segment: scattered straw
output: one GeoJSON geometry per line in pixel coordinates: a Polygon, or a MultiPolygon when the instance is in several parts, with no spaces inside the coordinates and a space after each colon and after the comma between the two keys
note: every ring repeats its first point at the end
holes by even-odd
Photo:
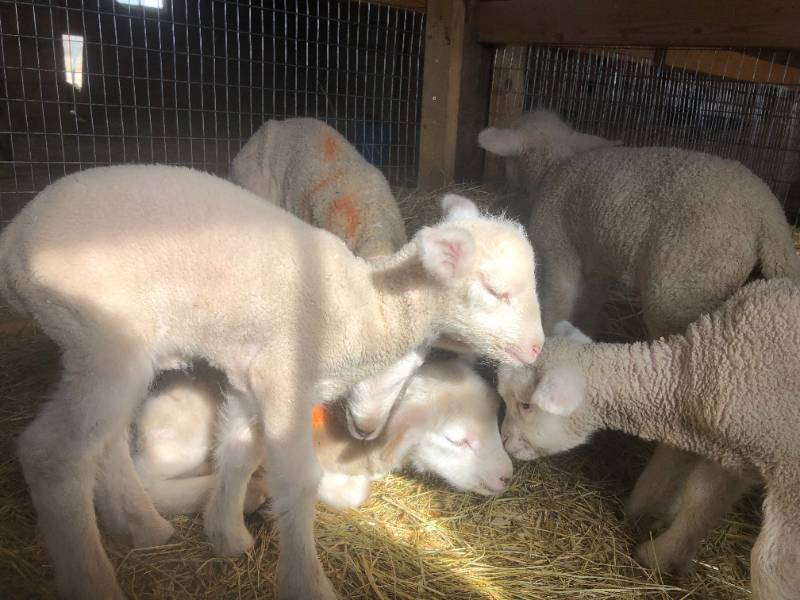
{"type": "MultiPolygon", "coordinates": [[[[609,432],[584,449],[541,461],[517,465],[512,488],[501,497],[490,499],[450,490],[438,482],[398,474],[374,485],[371,499],[362,509],[338,512],[319,506],[316,525],[319,555],[342,598],[413,599],[665,599],[747,599],[749,552],[758,529],[758,497],[750,497],[706,540],[691,577],[671,578],[639,568],[630,557],[634,543],[621,518],[621,504],[643,464],[649,446],[609,432]]],[[[0,598],[52,598],[52,570],[35,528],[34,512],[14,454],[13,443],[58,375],[57,348],[30,328],[0,334],[0,598]]],[[[167,546],[134,550],[111,542],[106,544],[124,590],[133,598],[270,598],[272,593],[277,540],[268,520],[256,515],[248,522],[258,541],[248,555],[235,559],[213,557],[203,537],[200,518],[175,518],[177,533],[167,546]]],[[[411,233],[422,224],[437,220],[439,193],[423,195],[402,192],[399,199],[411,233]]],[[[500,208],[504,197],[484,187],[460,188],[460,192],[475,198],[482,207],[500,208]]],[[[618,318],[630,316],[622,298],[618,318]]]]}

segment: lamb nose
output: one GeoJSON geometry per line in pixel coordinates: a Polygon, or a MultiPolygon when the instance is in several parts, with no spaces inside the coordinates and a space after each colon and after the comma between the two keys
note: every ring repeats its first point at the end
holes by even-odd
{"type": "Polygon", "coordinates": [[[541,346],[536,344],[533,344],[531,348],[531,353],[534,358],[538,357],[541,352],[541,346]]]}

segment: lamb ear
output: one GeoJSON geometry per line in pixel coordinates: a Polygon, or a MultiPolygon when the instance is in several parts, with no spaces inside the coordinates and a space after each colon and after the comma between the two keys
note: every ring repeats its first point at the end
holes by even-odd
{"type": "Polygon", "coordinates": [[[622,145],[622,140],[609,140],[603,137],[575,132],[569,139],[569,147],[577,154],[593,150],[604,147],[610,147],[622,145]]]}
{"type": "Polygon", "coordinates": [[[480,213],[477,207],[469,198],[456,194],[447,194],[442,197],[441,202],[442,210],[446,220],[450,220],[479,217],[480,213]]]}
{"type": "Polygon", "coordinates": [[[524,149],[525,145],[525,136],[522,131],[515,129],[500,129],[491,127],[481,131],[478,137],[478,144],[484,149],[494,154],[505,157],[516,156],[520,155],[524,149]]]}
{"type": "Polygon", "coordinates": [[[407,406],[398,408],[390,418],[392,422],[386,428],[391,430],[381,451],[380,459],[392,465],[398,466],[409,446],[414,441],[410,435],[411,431],[424,423],[426,419],[426,412],[430,407],[407,406]]]}
{"type": "Polygon", "coordinates": [[[533,394],[531,401],[545,411],[558,416],[567,416],[571,414],[583,403],[585,395],[585,377],[576,369],[565,367],[556,367],[544,375],[533,394]]]}
{"type": "Polygon", "coordinates": [[[436,227],[427,227],[420,230],[416,237],[416,241],[422,266],[431,275],[436,279],[444,283],[452,283],[458,281],[470,272],[474,264],[476,251],[474,239],[468,231],[460,227],[448,225],[440,225],[436,227]]]}
{"type": "Polygon", "coordinates": [[[590,344],[593,340],[568,321],[560,321],[553,326],[553,336],[565,338],[572,342],[579,344],[590,344]]]}

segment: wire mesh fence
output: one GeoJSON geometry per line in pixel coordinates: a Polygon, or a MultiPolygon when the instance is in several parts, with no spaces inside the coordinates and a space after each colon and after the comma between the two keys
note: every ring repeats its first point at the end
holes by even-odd
{"type": "Polygon", "coordinates": [[[278,0],[270,3],[199,0],[71,0],[51,2],[0,1],[0,64],[0,227],[48,183],[68,173],[91,166],[131,162],[183,164],[225,176],[231,159],[253,132],[265,119],[304,116],[321,118],[340,131],[395,184],[409,184],[416,177],[424,15],[410,10],[347,0],[278,0]]]}
{"type": "Polygon", "coordinates": [[[651,145],[677,146],[707,152],[741,161],[768,183],[794,220],[800,213],[800,52],[788,50],[700,50],[685,48],[619,48],[505,47],[496,50],[492,112],[491,119],[498,124],[523,110],[539,107],[552,108],[581,130],[636,146],[651,145]]]}

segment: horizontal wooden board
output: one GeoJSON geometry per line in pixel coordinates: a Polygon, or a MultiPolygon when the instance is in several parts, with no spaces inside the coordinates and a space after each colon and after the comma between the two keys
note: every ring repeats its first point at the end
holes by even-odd
{"type": "Polygon", "coordinates": [[[505,44],[540,44],[653,45],[707,47],[800,47],[800,3],[796,0],[728,0],[724,2],[703,0],[558,0],[480,0],[477,7],[479,40],[486,43],[505,44]]]}

